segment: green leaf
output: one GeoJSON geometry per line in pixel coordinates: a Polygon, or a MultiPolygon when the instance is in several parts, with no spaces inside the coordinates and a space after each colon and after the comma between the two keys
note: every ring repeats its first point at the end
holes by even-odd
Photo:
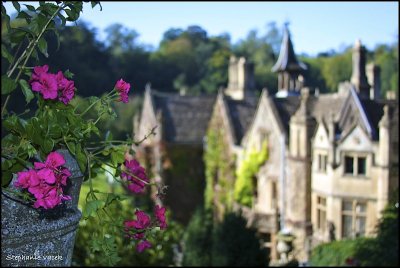
{"type": "Polygon", "coordinates": [[[40,38],[42,39],[39,39],[38,46],[39,49],[42,54],[47,58],[49,56],[47,52],[47,43],[45,39],[44,38],[40,38]]]}
{"type": "Polygon", "coordinates": [[[105,207],[109,206],[112,202],[117,201],[122,201],[128,199],[125,197],[121,197],[120,195],[112,194],[114,193],[109,193],[107,196],[107,197],[104,207],[105,207]]]}
{"type": "Polygon", "coordinates": [[[66,20],[65,16],[64,16],[60,13],[58,13],[58,16],[61,20],[63,28],[66,24],[66,20]]]}
{"type": "Polygon", "coordinates": [[[105,141],[109,141],[113,140],[113,136],[111,132],[108,130],[105,135],[105,141]]]}
{"type": "Polygon", "coordinates": [[[1,181],[2,185],[2,187],[4,187],[8,186],[12,179],[13,174],[12,173],[12,172],[8,170],[9,171],[2,171],[1,181]]]}
{"type": "Polygon", "coordinates": [[[123,162],[124,162],[125,158],[125,152],[122,150],[114,150],[111,154],[111,160],[114,165],[117,165],[123,162]]]}
{"type": "Polygon", "coordinates": [[[82,149],[80,144],[78,143],[76,144],[75,153],[76,159],[80,168],[83,174],[84,172],[85,174],[87,163],[87,159],[86,155],[82,149]]]}
{"type": "Polygon", "coordinates": [[[10,41],[13,43],[18,44],[22,42],[26,35],[26,32],[20,29],[19,30],[15,29],[11,29],[10,32],[10,41]]]}
{"type": "Polygon", "coordinates": [[[2,44],[1,47],[1,51],[2,57],[6,58],[9,63],[11,63],[13,60],[13,56],[9,53],[4,44],[2,44]]]}
{"type": "Polygon", "coordinates": [[[90,243],[91,243],[91,244],[90,248],[92,252],[101,251],[102,240],[93,239],[90,243]]]}
{"type": "MultiPolygon", "coordinates": [[[[5,22],[8,32],[12,31],[11,30],[10,21],[10,16],[6,14],[4,17],[5,22]]],[[[3,5],[2,6],[3,8],[3,5]]]]}
{"type": "Polygon", "coordinates": [[[25,97],[26,103],[28,104],[34,97],[34,95],[31,89],[26,80],[21,79],[20,78],[19,83],[21,86],[22,91],[25,97]]]}
{"type": "Polygon", "coordinates": [[[102,7],[100,2],[98,1],[91,1],[91,5],[93,9],[96,5],[99,5],[100,7],[100,11],[102,11],[102,7]]]}
{"type": "Polygon", "coordinates": [[[36,11],[35,7],[31,5],[24,4],[27,8],[29,11],[34,11],[32,12],[36,11]]]}
{"type": "Polygon", "coordinates": [[[70,151],[71,154],[75,155],[76,151],[76,147],[75,143],[71,142],[67,142],[67,145],[69,146],[67,146],[70,151]]]}
{"type": "Polygon", "coordinates": [[[103,206],[106,203],[102,200],[92,200],[87,202],[83,212],[83,216],[86,218],[90,217],[90,216],[103,206]]]}
{"type": "Polygon", "coordinates": [[[43,151],[47,154],[51,152],[53,150],[54,146],[54,140],[47,137],[46,138],[42,140],[44,141],[43,142],[42,147],[43,151]]]}
{"type": "Polygon", "coordinates": [[[32,16],[30,16],[27,12],[23,11],[19,12],[19,13],[17,17],[18,18],[24,19],[29,23],[31,22],[32,16]]]}
{"type": "Polygon", "coordinates": [[[34,49],[31,56],[37,60],[38,62],[39,58],[38,53],[37,54],[37,49],[34,49]]]}
{"type": "Polygon", "coordinates": [[[29,143],[26,146],[26,150],[29,157],[32,158],[35,154],[36,156],[37,152],[35,148],[29,143]]]}
{"type": "Polygon", "coordinates": [[[1,78],[1,94],[4,95],[8,94],[15,90],[17,86],[17,85],[14,80],[11,79],[5,75],[4,74],[1,78]]]}
{"type": "Polygon", "coordinates": [[[75,21],[78,17],[76,13],[77,12],[75,12],[70,9],[65,9],[66,14],[68,15],[67,20],[70,21],[75,21]]]}
{"type": "Polygon", "coordinates": [[[19,12],[20,12],[20,4],[16,1],[12,1],[12,3],[15,9],[19,12]]]}
{"type": "Polygon", "coordinates": [[[69,79],[72,79],[74,75],[73,73],[68,70],[70,69],[68,69],[64,72],[64,76],[69,79]]]}
{"type": "Polygon", "coordinates": [[[56,51],[58,51],[60,46],[60,36],[58,31],[54,31],[56,37],[57,43],[56,51]]]}

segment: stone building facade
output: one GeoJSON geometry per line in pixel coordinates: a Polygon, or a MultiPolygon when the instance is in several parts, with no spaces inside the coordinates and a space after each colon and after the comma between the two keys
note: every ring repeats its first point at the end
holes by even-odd
{"type": "MultiPolygon", "coordinates": [[[[248,130],[242,143],[243,148],[260,145],[264,138],[268,140],[270,157],[258,174],[257,186],[258,192],[257,201],[253,209],[254,218],[264,220],[254,225],[272,226],[276,228],[264,228],[269,241],[273,259],[279,257],[275,250],[278,231],[289,232],[295,236],[293,256],[301,262],[308,260],[310,251],[318,243],[359,236],[372,235],[382,210],[387,203],[391,190],[398,189],[398,100],[383,100],[379,95],[379,69],[373,65],[369,65],[366,73],[365,56],[365,49],[358,40],[353,48],[353,72],[350,82],[341,83],[338,93],[328,94],[311,94],[310,89],[304,87],[299,90],[297,86],[301,81],[278,86],[278,93],[271,97],[266,90],[262,93],[253,121],[248,130]],[[368,81],[372,82],[373,86],[368,85],[368,81]]],[[[293,69],[303,69],[295,56],[288,32],[286,30],[277,64],[272,68],[283,77],[302,77],[286,66],[299,66],[293,69]]]]}
{"type": "MultiPolygon", "coordinates": [[[[380,96],[380,86],[379,67],[373,64],[366,66],[365,49],[358,40],[353,49],[353,68],[350,80],[340,84],[337,93],[321,94],[304,86],[304,73],[307,67],[296,58],[289,31],[285,28],[280,54],[272,70],[278,74],[278,94],[270,95],[267,89],[263,89],[259,98],[254,93],[253,67],[243,58],[230,60],[228,86],[216,95],[192,97],[176,94],[164,95],[147,89],[141,117],[135,128],[135,137],[142,137],[154,125],[160,125],[160,132],[151,140],[146,141],[142,146],[157,159],[152,166],[159,179],[166,181],[165,170],[165,149],[184,145],[189,156],[193,147],[198,149],[197,163],[201,162],[201,155],[208,142],[204,139],[207,129],[217,129],[222,132],[232,161],[232,170],[241,165],[244,153],[251,148],[262,148],[263,141],[267,141],[269,158],[260,168],[255,181],[256,194],[252,208],[245,208],[249,224],[257,228],[266,246],[271,249],[272,260],[279,259],[276,249],[278,232],[290,232],[295,237],[292,255],[301,262],[307,261],[312,247],[322,242],[352,237],[372,235],[382,210],[387,203],[393,189],[398,189],[398,99],[385,99],[380,96]],[[186,126],[191,131],[185,132],[186,126]]],[[[173,211],[180,211],[180,204],[187,196],[169,193],[176,204],[169,203],[173,211]]],[[[171,192],[179,186],[178,192],[182,192],[183,178],[176,176],[169,180],[171,192]]],[[[191,179],[204,183],[204,173],[198,171],[197,175],[192,174],[191,179]]],[[[199,195],[184,211],[189,211],[202,201],[199,195]]],[[[225,211],[224,205],[216,199],[214,204],[217,210],[225,211]]],[[[216,177],[215,192],[221,190],[216,177]]],[[[203,188],[199,188],[195,194],[203,193],[203,188]]],[[[173,159],[170,165],[180,160],[173,159]]]]}

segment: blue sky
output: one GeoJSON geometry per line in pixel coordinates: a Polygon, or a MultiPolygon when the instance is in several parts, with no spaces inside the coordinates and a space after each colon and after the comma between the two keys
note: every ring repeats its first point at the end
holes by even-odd
{"type": "MultiPolygon", "coordinates": [[[[311,55],[332,49],[337,50],[344,46],[353,44],[356,39],[360,38],[363,44],[369,49],[373,49],[377,44],[386,43],[393,43],[398,37],[399,4],[395,2],[102,2],[103,10],[99,11],[99,6],[92,9],[89,3],[85,3],[81,18],[97,28],[100,40],[104,39],[105,35],[103,31],[107,26],[113,23],[120,23],[129,28],[134,29],[140,34],[139,42],[157,47],[164,32],[170,28],[185,28],[190,25],[198,25],[207,31],[209,35],[217,35],[223,33],[229,33],[233,43],[245,37],[250,30],[257,29],[260,34],[264,34],[268,22],[275,21],[280,28],[286,20],[290,22],[290,29],[296,53],[306,53],[311,55]]],[[[11,3],[7,2],[5,6],[8,11],[14,12],[11,3]]]]}

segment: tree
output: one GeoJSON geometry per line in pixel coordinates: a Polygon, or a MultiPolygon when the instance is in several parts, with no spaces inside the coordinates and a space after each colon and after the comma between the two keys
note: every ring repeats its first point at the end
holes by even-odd
{"type": "Polygon", "coordinates": [[[199,207],[194,214],[189,224],[183,237],[183,266],[211,266],[211,255],[212,235],[213,225],[212,214],[209,210],[205,210],[199,207]]]}
{"type": "Polygon", "coordinates": [[[240,216],[233,213],[229,213],[225,215],[222,223],[213,223],[211,210],[198,209],[193,216],[188,226],[183,238],[184,248],[183,266],[267,266],[269,254],[266,249],[261,249],[259,240],[256,236],[256,231],[246,227],[246,220],[240,216]]]}
{"type": "Polygon", "coordinates": [[[212,266],[226,266],[230,267],[235,266],[239,267],[250,266],[268,266],[268,253],[266,249],[261,249],[259,240],[256,236],[256,230],[252,229],[246,227],[246,220],[242,217],[233,213],[226,214],[222,223],[217,226],[214,230],[212,249],[212,266]]]}

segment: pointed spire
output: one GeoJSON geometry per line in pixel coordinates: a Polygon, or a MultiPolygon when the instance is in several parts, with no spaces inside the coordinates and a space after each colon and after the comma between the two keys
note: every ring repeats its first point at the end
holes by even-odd
{"type": "Polygon", "coordinates": [[[307,69],[307,67],[302,63],[298,61],[296,55],[295,55],[287,24],[285,24],[282,42],[278,59],[274,66],[272,67],[272,71],[274,72],[291,71],[297,71],[299,72],[307,69]]]}

